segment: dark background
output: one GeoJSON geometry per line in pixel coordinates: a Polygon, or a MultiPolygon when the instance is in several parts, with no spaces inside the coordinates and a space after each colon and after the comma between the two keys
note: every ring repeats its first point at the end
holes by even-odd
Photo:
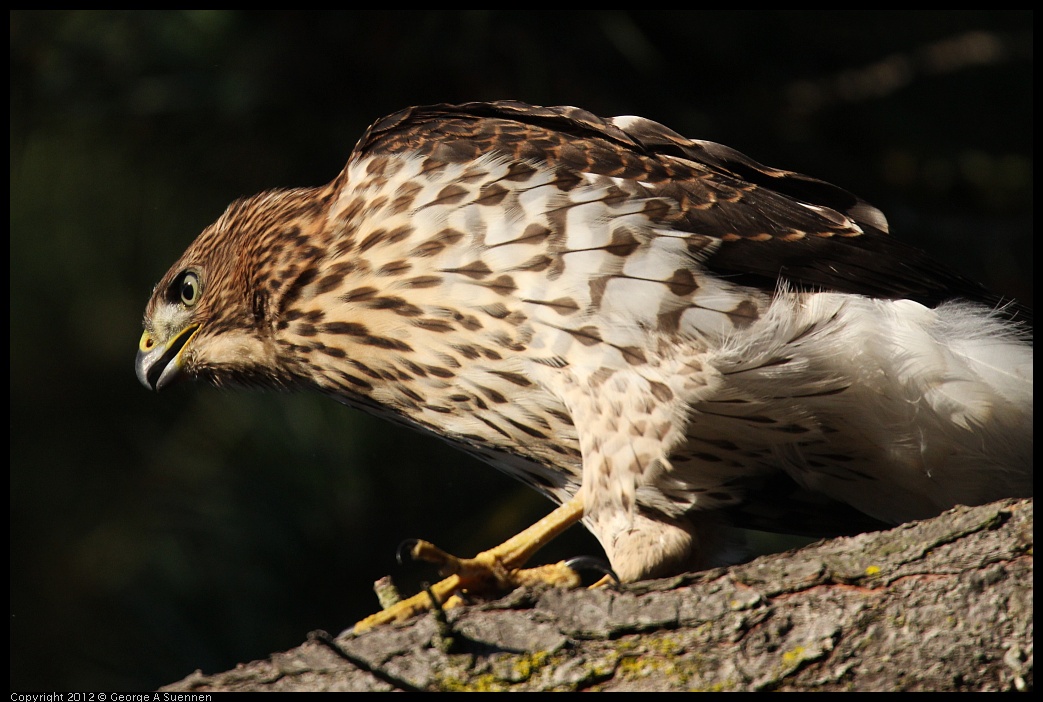
{"type": "MultiPolygon", "coordinates": [[[[402,539],[421,535],[462,554],[493,544],[551,506],[509,480],[448,448],[316,397],[223,392],[188,384],[156,396],[140,387],[132,371],[142,314],[153,285],[200,230],[234,198],[272,187],[316,185],[335,177],[368,122],[410,104],[506,98],[581,106],[602,115],[641,114],[687,135],[726,143],[769,165],[802,171],[844,186],[884,209],[895,232],[1002,293],[1032,303],[1032,12],[453,12],[317,13],[17,11],[11,19],[11,689],[112,691],[153,688],[199,669],[211,673],[299,644],[313,628],[339,632],[376,607],[367,585],[379,575],[398,572],[393,553],[402,539]]],[[[577,541],[561,546],[564,553],[599,552],[577,529],[577,541]]]]}

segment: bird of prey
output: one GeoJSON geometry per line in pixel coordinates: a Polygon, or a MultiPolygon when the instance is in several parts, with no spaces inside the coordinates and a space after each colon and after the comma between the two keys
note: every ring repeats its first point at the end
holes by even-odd
{"type": "MultiPolygon", "coordinates": [[[[440,437],[544,493],[560,506],[548,519],[477,560],[513,572],[556,531],[581,519],[602,544],[613,569],[623,582],[670,574],[709,563],[728,547],[720,535],[727,524],[794,533],[843,533],[935,515],[956,504],[1032,495],[1032,351],[1030,315],[891,236],[883,213],[844,190],[812,177],[768,167],[720,144],[686,138],[655,122],[634,116],[603,118],[574,107],[541,107],[507,101],[412,107],[378,120],[363,134],[338,177],[321,187],[270,191],[235,202],[195,240],[157,285],[147,306],[135,369],[142,384],[157,391],[186,376],[225,385],[317,390],[341,402],[440,437]]],[[[438,555],[453,571],[474,564],[438,555]]]]}

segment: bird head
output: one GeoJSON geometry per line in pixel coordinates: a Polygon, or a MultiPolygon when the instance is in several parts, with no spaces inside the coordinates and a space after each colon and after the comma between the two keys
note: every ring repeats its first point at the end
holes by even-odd
{"type": "Polygon", "coordinates": [[[285,386],[289,375],[279,366],[280,360],[273,337],[274,311],[283,291],[307,268],[307,261],[289,262],[291,249],[299,257],[301,248],[292,246],[321,221],[322,201],[312,189],[268,192],[233,203],[217,221],[205,229],[157,284],[146,309],[136,362],[136,372],[140,382],[150,389],[159,391],[181,378],[205,378],[216,384],[285,386]]]}

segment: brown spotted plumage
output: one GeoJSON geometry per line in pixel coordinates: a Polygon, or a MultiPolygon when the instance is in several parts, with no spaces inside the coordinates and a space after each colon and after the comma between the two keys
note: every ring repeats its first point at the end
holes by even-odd
{"type": "Polygon", "coordinates": [[[574,509],[604,546],[614,568],[624,581],[676,572],[719,557],[719,527],[727,523],[783,531],[832,533],[929,516],[952,505],[1032,494],[1032,352],[1023,309],[1000,300],[890,236],[882,213],[838,187],[795,173],[767,168],[724,146],[684,138],[656,123],[632,116],[602,119],[580,109],[502,102],[410,108],[378,121],[362,136],[342,173],[325,187],[268,192],[235,203],[195,241],[159,283],[148,305],[136,370],[143,384],[158,391],[181,375],[230,384],[319,390],[347,404],[440,436],[574,509]]]}

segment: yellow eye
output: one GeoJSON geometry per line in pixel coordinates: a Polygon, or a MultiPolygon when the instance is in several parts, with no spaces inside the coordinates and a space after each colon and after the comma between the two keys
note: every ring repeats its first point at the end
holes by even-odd
{"type": "Polygon", "coordinates": [[[179,280],[175,283],[176,289],[179,293],[181,302],[187,307],[193,307],[199,300],[201,293],[201,284],[198,276],[195,272],[187,271],[180,276],[179,280]]]}

